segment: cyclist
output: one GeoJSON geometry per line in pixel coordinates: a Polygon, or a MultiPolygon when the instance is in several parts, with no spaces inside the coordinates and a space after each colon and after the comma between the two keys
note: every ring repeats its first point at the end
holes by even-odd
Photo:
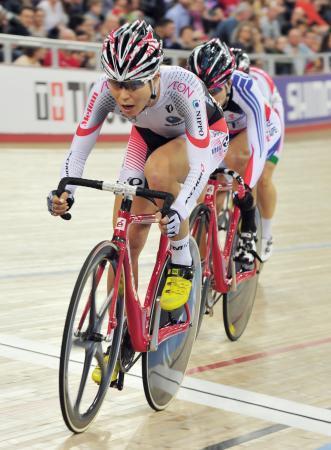
{"type": "MultiPolygon", "coordinates": [[[[163,59],[162,43],[157,38],[152,27],[139,19],[131,24],[126,24],[111,32],[103,44],[101,60],[105,74],[95,83],[91,91],[83,117],[77,129],[62,168],[62,176],[81,177],[85,163],[97,139],[103,122],[110,112],[124,116],[133,124],[118,181],[142,186],[146,181],[151,189],[172,192],[176,198],[167,216],[159,219],[161,231],[169,236],[172,253],[172,261],[161,297],[161,307],[167,311],[178,308],[188,301],[193,276],[191,255],[189,249],[189,234],[188,217],[206,183],[211,172],[217,168],[225,156],[228,146],[228,129],[221,109],[212,98],[199,78],[185,69],[175,66],[160,66],[163,59]]],[[[138,257],[146,241],[150,226],[136,224],[131,227],[129,236],[132,261],[136,283],[138,270],[138,257]]],[[[73,205],[74,187],[69,186],[59,199],[53,190],[48,197],[48,209],[54,215],[62,215],[73,205]]],[[[134,213],[154,213],[157,207],[147,200],[135,196],[132,207],[134,213]]],[[[114,219],[116,219],[121,199],[116,197],[114,209],[114,219]]]]}
{"type": "Polygon", "coordinates": [[[235,56],[237,69],[249,74],[257,83],[261,92],[278,115],[280,119],[281,127],[281,134],[282,138],[279,146],[269,150],[263,171],[257,185],[257,191],[258,193],[257,200],[261,214],[262,224],[262,241],[261,258],[264,262],[269,259],[272,253],[273,244],[272,233],[272,219],[275,211],[277,199],[276,189],[272,179],[273,173],[279,160],[282,150],[285,131],[284,112],[284,108],[282,99],[273,80],[266,72],[259,68],[250,66],[250,60],[247,54],[241,49],[232,48],[231,50],[235,56]]]}
{"type": "MultiPolygon", "coordinates": [[[[259,89],[255,80],[241,71],[236,70],[236,64],[234,55],[228,47],[218,39],[213,39],[195,48],[188,59],[188,69],[199,76],[204,82],[210,93],[222,107],[229,128],[230,140],[229,150],[224,161],[226,165],[238,171],[244,176],[245,182],[251,189],[255,186],[262,173],[268,153],[273,153],[275,148],[279,147],[281,139],[281,129],[279,117],[266,100],[259,89]]],[[[256,237],[255,208],[252,197],[246,195],[244,201],[240,201],[235,196],[235,201],[241,209],[242,223],[237,249],[235,253],[235,259],[246,263],[249,267],[253,262],[256,255],[256,237]]]]}

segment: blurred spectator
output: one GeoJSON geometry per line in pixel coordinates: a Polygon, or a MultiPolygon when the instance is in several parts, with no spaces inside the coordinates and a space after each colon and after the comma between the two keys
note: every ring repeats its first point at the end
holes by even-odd
{"type": "MultiPolygon", "coordinates": [[[[63,49],[58,50],[59,66],[65,68],[81,67],[85,59],[86,54],[85,56],[84,52],[66,50],[63,49]]],[[[78,40],[74,31],[68,28],[64,27],[58,27],[58,39],[69,40],[74,40],[72,41],[78,40]]],[[[43,62],[45,66],[52,66],[52,51],[48,50],[45,57],[43,62]]]]}
{"type": "Polygon", "coordinates": [[[299,29],[293,28],[288,34],[288,43],[285,49],[285,53],[293,57],[294,59],[294,67],[295,73],[299,75],[304,73],[306,65],[310,60],[314,61],[314,53],[303,41],[303,37],[301,32],[299,29]],[[298,56],[305,56],[308,58],[295,58],[298,56]]]}
{"type": "Polygon", "coordinates": [[[244,52],[249,53],[262,53],[264,50],[261,38],[261,35],[258,29],[254,28],[250,22],[246,21],[247,22],[241,22],[236,28],[233,34],[233,36],[230,42],[232,47],[241,48],[244,52]]]}
{"type": "Polygon", "coordinates": [[[185,26],[187,27],[183,27],[180,31],[180,36],[178,41],[180,45],[181,48],[185,50],[190,50],[194,49],[197,45],[201,44],[201,43],[195,34],[194,30],[192,26],[185,26]]]}
{"type": "Polygon", "coordinates": [[[41,67],[42,64],[41,64],[44,58],[46,53],[46,49],[42,48],[30,47],[25,49],[24,48],[23,54],[17,58],[14,62],[14,65],[25,66],[34,66],[41,67]]]}
{"type": "MultiPolygon", "coordinates": [[[[8,15],[10,16],[11,14],[0,5],[0,33],[7,33],[8,27],[8,19],[9,21],[8,15]]],[[[2,62],[2,59],[1,60],[2,62]]]]}
{"type": "Polygon", "coordinates": [[[90,36],[90,41],[95,42],[97,37],[96,29],[96,25],[94,19],[84,16],[82,21],[80,25],[75,28],[75,32],[79,30],[80,31],[82,31],[86,33],[90,36]]]}
{"type": "Polygon", "coordinates": [[[331,2],[328,0],[316,0],[315,3],[316,8],[319,13],[324,20],[330,25],[331,25],[331,2]]]}
{"type": "Polygon", "coordinates": [[[219,24],[215,30],[214,37],[218,37],[222,41],[229,45],[230,45],[233,32],[233,30],[237,27],[239,23],[249,20],[252,16],[253,12],[252,8],[250,4],[246,2],[241,2],[236,8],[232,16],[226,19],[219,24]]]}
{"type": "Polygon", "coordinates": [[[66,25],[68,22],[68,16],[65,14],[64,9],[60,0],[42,0],[37,6],[45,12],[45,24],[46,32],[60,25],[66,25]]]}
{"type": "Polygon", "coordinates": [[[175,34],[175,25],[173,21],[169,19],[165,18],[160,21],[156,24],[154,28],[157,35],[162,39],[163,43],[163,47],[167,49],[181,49],[181,45],[177,42],[175,34]]]}
{"type": "MultiPolygon", "coordinates": [[[[331,27],[328,32],[328,33],[325,34],[322,39],[320,51],[323,53],[327,53],[327,52],[331,53],[331,27]]],[[[331,55],[329,58],[328,65],[329,69],[331,69],[331,55]]]]}
{"type": "Polygon", "coordinates": [[[6,11],[11,12],[17,15],[19,15],[22,7],[22,1],[20,0],[5,0],[1,2],[1,5],[6,11]]]}
{"type": "Polygon", "coordinates": [[[143,20],[144,18],[144,13],[140,8],[140,0],[130,0],[129,3],[129,11],[125,18],[128,22],[132,22],[136,20],[143,20]]]}
{"type": "Polygon", "coordinates": [[[319,15],[317,11],[314,3],[310,0],[296,0],[296,7],[299,7],[303,9],[305,13],[308,20],[308,25],[312,25],[314,23],[321,26],[327,26],[328,25],[326,21],[319,15]]]}
{"type": "Polygon", "coordinates": [[[113,15],[111,11],[106,17],[100,28],[98,37],[97,38],[98,41],[102,42],[107,35],[113,30],[118,28],[121,24],[120,17],[113,15]]]}
{"type": "Polygon", "coordinates": [[[320,52],[321,44],[321,40],[322,40],[320,35],[313,31],[307,31],[304,36],[303,42],[304,42],[306,46],[314,52],[316,53],[320,52]]]}
{"type": "Polygon", "coordinates": [[[218,2],[220,7],[221,7],[227,17],[233,14],[236,8],[240,2],[240,0],[219,0],[218,2]]]}
{"type": "Polygon", "coordinates": [[[15,16],[10,19],[7,32],[9,34],[25,36],[31,36],[31,29],[33,25],[34,17],[34,12],[33,8],[29,7],[22,7],[22,8],[18,16],[15,16]]]}
{"type": "MultiPolygon", "coordinates": [[[[191,24],[196,32],[196,36],[197,35],[201,41],[205,41],[209,39],[206,32],[205,22],[205,18],[208,14],[207,7],[205,4],[204,0],[195,0],[189,5],[189,10],[191,18],[191,24]]],[[[180,29],[179,32],[180,34],[180,29]]]]}
{"type": "MultiPolygon", "coordinates": [[[[289,61],[280,61],[275,63],[275,71],[276,75],[285,75],[292,74],[294,70],[293,67],[293,63],[289,61]]],[[[280,36],[277,40],[276,38],[275,47],[275,53],[282,54],[286,55],[286,49],[288,45],[288,40],[286,36],[280,36]]]]}
{"type": "Polygon", "coordinates": [[[262,34],[264,38],[268,38],[277,39],[281,34],[280,24],[278,18],[278,17],[282,10],[279,5],[275,2],[271,2],[267,7],[264,14],[260,19],[259,24],[262,34]]]}
{"type": "Polygon", "coordinates": [[[102,4],[102,0],[89,0],[88,3],[88,9],[84,17],[89,19],[93,21],[95,29],[97,29],[101,24],[103,20],[102,9],[103,5],[102,4]]]}
{"type": "Polygon", "coordinates": [[[182,28],[186,26],[191,25],[191,17],[189,9],[191,4],[194,0],[178,0],[178,3],[176,4],[168,10],[165,17],[173,21],[175,25],[175,37],[177,38],[179,37],[179,33],[182,28]]]}
{"type": "Polygon", "coordinates": [[[83,15],[86,11],[85,2],[86,4],[87,0],[62,0],[63,8],[64,6],[64,12],[68,15],[66,16],[71,17],[75,15],[83,15]]]}
{"type": "Polygon", "coordinates": [[[281,28],[281,30],[282,34],[287,35],[291,28],[297,28],[303,25],[309,26],[308,25],[308,20],[306,16],[305,12],[302,8],[298,7],[297,7],[292,10],[292,11],[290,15],[289,20],[285,22],[281,28]]]}
{"type": "Polygon", "coordinates": [[[328,32],[323,36],[321,44],[321,52],[331,52],[331,27],[328,32]]]}
{"type": "Polygon", "coordinates": [[[139,8],[144,14],[147,21],[153,25],[153,26],[163,18],[165,14],[166,10],[166,5],[164,0],[140,0],[139,4],[140,2],[139,8]]]}
{"type": "Polygon", "coordinates": [[[37,37],[41,37],[43,38],[47,36],[47,34],[45,24],[45,13],[43,9],[39,8],[35,9],[33,25],[31,28],[31,31],[32,35],[37,37]]]}
{"type": "Polygon", "coordinates": [[[113,3],[113,9],[111,10],[112,14],[117,16],[120,17],[124,16],[129,13],[129,4],[128,0],[114,0],[113,3]]]}

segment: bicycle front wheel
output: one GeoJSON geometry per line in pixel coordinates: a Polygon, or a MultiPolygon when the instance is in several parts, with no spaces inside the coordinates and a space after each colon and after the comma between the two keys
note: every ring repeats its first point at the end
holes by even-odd
{"type": "MultiPolygon", "coordinates": [[[[258,280],[258,271],[254,276],[238,284],[236,291],[230,291],[223,295],[223,314],[224,326],[227,337],[232,341],[236,341],[242,335],[246,328],[251,315],[256,295],[258,280]]],[[[261,247],[262,231],[260,215],[258,208],[256,208],[256,215],[255,217],[257,229],[257,253],[260,254],[261,247]]],[[[239,226],[238,224],[237,232],[233,243],[232,252],[230,260],[232,260],[234,251],[235,251],[238,238],[239,226]]],[[[240,270],[240,263],[235,263],[236,272],[240,270]]],[[[234,276],[236,275],[231,273],[231,267],[229,267],[230,276],[234,276]]]]}
{"type": "Polygon", "coordinates": [[[111,377],[117,360],[123,327],[124,309],[124,290],[123,285],[119,288],[116,298],[114,298],[112,283],[117,270],[118,262],[117,250],[108,240],[97,245],[88,256],[80,272],[70,301],[64,329],[60,358],[59,387],[60,404],[63,418],[68,428],[75,433],[83,432],[97,415],[108,389],[111,377]],[[92,378],[92,373],[97,363],[100,369],[100,379],[98,385],[92,378]],[[111,314],[112,326],[109,326],[109,314],[111,314]]]}
{"type": "MultiPolygon", "coordinates": [[[[142,354],[142,372],[144,389],[146,398],[150,406],[157,411],[165,409],[177,393],[184,377],[191,353],[192,347],[195,340],[197,330],[201,296],[201,267],[198,247],[193,238],[190,238],[190,249],[193,260],[193,264],[195,269],[190,296],[188,301],[191,317],[191,325],[186,331],[177,334],[160,343],[156,351],[150,351],[142,354]]],[[[161,311],[160,328],[167,325],[183,322],[187,319],[184,307],[171,312],[161,311]]],[[[152,333],[153,320],[155,312],[155,299],[160,296],[165,282],[165,277],[167,266],[170,261],[166,261],[157,288],[152,311],[150,333],[152,333]]]]}

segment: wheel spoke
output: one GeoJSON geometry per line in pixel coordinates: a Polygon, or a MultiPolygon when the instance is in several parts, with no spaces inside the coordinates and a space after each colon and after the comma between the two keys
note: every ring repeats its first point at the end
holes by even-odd
{"type": "Polygon", "coordinates": [[[86,348],[85,349],[85,356],[83,369],[80,383],[77,396],[74,407],[75,410],[79,411],[79,408],[82,398],[86,385],[87,380],[95,351],[95,347],[96,347],[95,343],[90,343],[91,345],[86,348]]]}

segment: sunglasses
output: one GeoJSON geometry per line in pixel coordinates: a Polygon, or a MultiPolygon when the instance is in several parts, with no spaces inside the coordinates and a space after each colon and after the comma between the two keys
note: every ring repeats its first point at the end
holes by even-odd
{"type": "Polygon", "coordinates": [[[136,80],[121,82],[109,79],[110,80],[108,80],[111,87],[115,89],[121,89],[123,88],[127,90],[134,91],[139,89],[143,87],[146,83],[146,81],[136,80]]]}
{"type": "Polygon", "coordinates": [[[212,95],[216,95],[222,91],[223,91],[223,90],[225,87],[225,85],[221,85],[223,86],[219,86],[212,89],[209,89],[209,93],[212,95]]]}

